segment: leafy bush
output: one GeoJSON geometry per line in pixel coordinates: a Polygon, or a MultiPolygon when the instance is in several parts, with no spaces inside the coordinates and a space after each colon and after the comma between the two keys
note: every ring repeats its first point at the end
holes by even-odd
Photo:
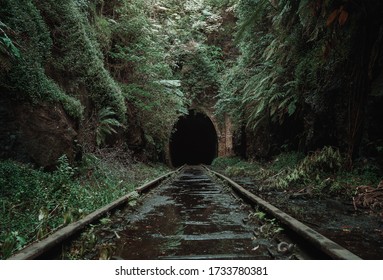
{"type": "Polygon", "coordinates": [[[296,166],[286,173],[288,174],[278,177],[276,184],[277,186],[283,188],[292,187],[295,185],[306,185],[313,182],[314,179],[319,181],[324,180],[323,176],[327,176],[336,174],[341,168],[344,164],[344,159],[341,155],[338,149],[331,147],[324,147],[323,149],[312,153],[307,156],[296,166]]]}
{"type": "Polygon", "coordinates": [[[301,153],[297,152],[285,152],[287,153],[282,153],[278,155],[274,161],[272,162],[271,167],[274,170],[278,172],[282,169],[289,168],[293,168],[297,166],[305,156],[301,153]]]}
{"type": "Polygon", "coordinates": [[[364,159],[356,162],[354,169],[351,171],[345,170],[345,157],[336,148],[327,146],[320,150],[311,153],[306,156],[300,153],[294,152],[290,152],[282,153],[269,162],[260,163],[256,162],[246,162],[236,157],[218,158],[213,162],[213,167],[218,169],[229,176],[248,177],[257,181],[260,188],[265,189],[279,189],[295,191],[305,189],[309,190],[314,195],[321,196],[334,195],[350,199],[355,193],[356,187],[365,185],[370,186],[375,186],[381,181],[382,175],[382,170],[375,162],[364,159]]]}
{"type": "Polygon", "coordinates": [[[146,149],[149,153],[157,154],[166,145],[173,126],[179,116],[185,112],[188,104],[184,94],[181,90],[181,84],[179,80],[173,73],[171,67],[173,57],[169,50],[168,30],[162,27],[158,17],[154,16],[155,8],[148,2],[141,0],[128,1],[124,0],[108,2],[109,12],[101,8],[94,11],[95,23],[94,29],[99,42],[104,52],[106,66],[110,71],[114,79],[119,82],[123,95],[129,106],[132,117],[130,121],[133,125],[140,128],[144,134],[146,149]],[[113,14],[109,13],[113,9],[113,14]]]}

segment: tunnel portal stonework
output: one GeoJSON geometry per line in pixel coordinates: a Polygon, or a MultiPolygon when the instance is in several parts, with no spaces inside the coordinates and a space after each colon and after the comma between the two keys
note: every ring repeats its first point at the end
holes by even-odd
{"type": "Polygon", "coordinates": [[[222,120],[217,119],[214,113],[214,109],[210,108],[200,107],[192,108],[197,112],[202,113],[209,117],[213,124],[215,128],[217,134],[218,146],[218,156],[220,157],[233,155],[233,140],[232,125],[230,120],[226,114],[222,120]]]}
{"type": "MultiPolygon", "coordinates": [[[[230,156],[233,155],[233,129],[232,124],[228,116],[217,118],[215,114],[214,106],[193,105],[189,109],[190,113],[198,114],[202,114],[208,117],[213,125],[215,129],[215,133],[217,134],[217,151],[216,153],[218,157],[230,156]]],[[[167,160],[169,164],[174,166],[171,156],[171,137],[169,137],[169,144],[167,148],[167,160]]]]}

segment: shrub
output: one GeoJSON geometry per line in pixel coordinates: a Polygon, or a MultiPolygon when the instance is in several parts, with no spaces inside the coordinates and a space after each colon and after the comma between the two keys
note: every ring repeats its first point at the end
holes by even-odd
{"type": "Polygon", "coordinates": [[[331,147],[324,147],[323,149],[312,153],[307,156],[296,166],[288,171],[287,174],[282,174],[284,175],[278,177],[276,183],[277,187],[283,188],[292,187],[298,185],[304,185],[309,183],[316,179],[319,181],[325,176],[333,175],[337,173],[341,168],[344,164],[344,159],[341,155],[338,149],[331,147]]]}

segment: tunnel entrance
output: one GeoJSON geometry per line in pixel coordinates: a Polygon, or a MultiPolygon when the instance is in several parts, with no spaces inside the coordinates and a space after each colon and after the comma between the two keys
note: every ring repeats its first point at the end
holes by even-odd
{"type": "Polygon", "coordinates": [[[211,120],[204,114],[191,110],[187,116],[181,117],[175,125],[175,129],[171,136],[170,143],[170,155],[173,166],[177,167],[186,164],[192,165],[201,164],[211,164],[214,159],[217,155],[218,140],[215,128],[211,120]]]}

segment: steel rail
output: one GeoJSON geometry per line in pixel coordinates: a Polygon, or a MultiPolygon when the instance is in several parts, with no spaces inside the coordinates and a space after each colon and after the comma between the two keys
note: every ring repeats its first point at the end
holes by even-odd
{"type": "MultiPolygon", "coordinates": [[[[246,200],[261,207],[264,211],[278,219],[279,222],[304,239],[331,258],[333,259],[354,260],[360,260],[361,258],[348,250],[299,221],[261,198],[250,192],[226,176],[210,169],[207,166],[203,166],[207,171],[228,183],[231,186],[232,190],[246,200]]],[[[83,218],[58,230],[44,239],[31,244],[26,247],[9,258],[9,260],[22,260],[35,259],[62,243],[83,229],[88,225],[110,212],[124,205],[138,193],[142,194],[157,186],[166,179],[179,172],[184,166],[178,169],[153,180],[135,189],[135,191],[131,192],[95,211],[83,218]]]]}
{"type": "Polygon", "coordinates": [[[11,256],[8,260],[26,260],[35,259],[74,235],[91,223],[99,219],[106,214],[127,203],[131,198],[135,196],[137,192],[140,194],[148,191],[152,188],[158,185],[166,179],[178,172],[181,168],[177,169],[177,170],[170,172],[147,183],[137,188],[133,191],[108,204],[97,210],[91,213],[85,217],[62,228],[53,233],[44,239],[33,243],[11,256]]]}
{"type": "Polygon", "coordinates": [[[361,258],[340,245],[311,228],[264,200],[250,192],[229,178],[217,172],[210,169],[206,166],[204,166],[208,171],[227,182],[231,187],[233,191],[234,191],[246,199],[260,206],[264,211],[278,219],[283,224],[291,230],[308,241],[321,251],[333,259],[350,260],[361,260],[361,258]]]}

